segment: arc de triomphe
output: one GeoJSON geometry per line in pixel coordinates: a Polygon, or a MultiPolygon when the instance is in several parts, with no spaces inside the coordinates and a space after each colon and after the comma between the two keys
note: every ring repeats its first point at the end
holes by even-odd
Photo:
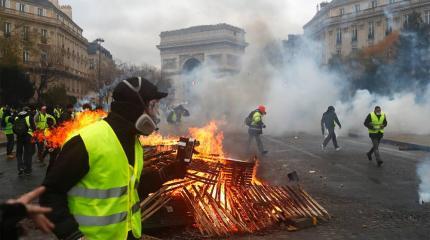
{"type": "Polygon", "coordinates": [[[175,91],[175,98],[178,102],[186,100],[190,87],[191,82],[184,77],[195,70],[200,66],[207,64],[214,67],[217,75],[222,76],[226,74],[234,74],[239,72],[241,67],[241,57],[245,54],[245,49],[248,45],[245,40],[245,30],[224,23],[222,24],[196,26],[183,29],[162,32],[160,35],[160,44],[156,46],[160,50],[161,60],[161,69],[164,77],[174,81],[175,91]]]}

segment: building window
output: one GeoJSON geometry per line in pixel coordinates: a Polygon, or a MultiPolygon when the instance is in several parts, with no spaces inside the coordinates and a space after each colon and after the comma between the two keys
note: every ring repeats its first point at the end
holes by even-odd
{"type": "Polygon", "coordinates": [[[30,55],[28,50],[24,50],[23,53],[23,61],[24,63],[28,63],[30,58],[30,55]]]}
{"type": "Polygon", "coordinates": [[[430,24],[430,10],[426,10],[428,11],[425,11],[425,16],[424,14],[425,19],[424,20],[426,24],[430,24]]]}
{"type": "Polygon", "coordinates": [[[11,23],[5,22],[4,25],[4,36],[6,37],[10,37],[11,33],[11,27],[12,27],[11,23]]]}
{"type": "Polygon", "coordinates": [[[39,16],[43,16],[43,9],[41,8],[37,8],[37,15],[39,16]]]}
{"type": "Polygon", "coordinates": [[[354,9],[356,13],[360,12],[361,8],[360,10],[360,4],[356,4],[354,7],[354,9]]]}
{"type": "Polygon", "coordinates": [[[336,50],[336,54],[337,56],[341,56],[342,53],[340,48],[339,48],[337,49],[336,50]]]}
{"type": "Polygon", "coordinates": [[[352,29],[352,42],[357,42],[358,36],[358,28],[357,26],[353,26],[352,29]]]}
{"type": "Polygon", "coordinates": [[[17,7],[17,10],[21,12],[25,12],[26,10],[26,5],[22,3],[16,3],[17,7]]]}
{"type": "Polygon", "coordinates": [[[392,20],[390,19],[386,19],[386,25],[385,34],[386,36],[390,34],[392,31],[392,20]]]}
{"type": "Polygon", "coordinates": [[[389,4],[394,4],[395,2],[395,0],[389,0],[389,4]]]}
{"type": "Polygon", "coordinates": [[[376,8],[377,6],[377,2],[378,1],[374,0],[372,2],[371,0],[370,6],[371,4],[371,8],[376,8]]]}
{"type": "Polygon", "coordinates": [[[351,54],[357,54],[358,52],[358,48],[354,47],[353,47],[351,52],[353,53],[351,54]]]}
{"type": "Polygon", "coordinates": [[[0,7],[6,7],[6,0],[0,0],[0,7]]]}
{"type": "Polygon", "coordinates": [[[339,10],[339,14],[340,16],[344,15],[344,8],[340,8],[339,10]]]}
{"type": "Polygon", "coordinates": [[[369,40],[373,40],[374,38],[374,22],[369,22],[368,25],[368,38],[369,40]]]}
{"type": "Polygon", "coordinates": [[[337,28],[336,33],[336,44],[338,44],[338,45],[342,43],[342,32],[341,28],[337,28]]]}
{"type": "Polygon", "coordinates": [[[48,35],[48,31],[45,29],[41,29],[41,43],[46,44],[47,42],[48,35]]]}
{"type": "Polygon", "coordinates": [[[46,52],[42,52],[41,55],[41,62],[43,63],[47,63],[48,56],[46,52]]]}
{"type": "Polygon", "coordinates": [[[403,17],[404,26],[407,27],[409,24],[409,15],[407,14],[406,13],[403,17]]]}
{"type": "Polygon", "coordinates": [[[23,40],[28,41],[29,39],[29,34],[30,30],[28,26],[24,26],[22,30],[23,30],[22,33],[23,40]]]}

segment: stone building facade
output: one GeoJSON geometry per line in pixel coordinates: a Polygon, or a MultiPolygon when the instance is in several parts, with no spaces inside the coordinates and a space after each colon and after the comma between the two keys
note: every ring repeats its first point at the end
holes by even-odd
{"type": "Polygon", "coordinates": [[[337,55],[346,56],[357,51],[362,48],[371,46],[379,42],[392,32],[402,29],[410,14],[414,11],[420,13],[424,22],[430,24],[430,0],[334,0],[330,2],[324,2],[319,5],[317,13],[304,27],[305,36],[315,39],[323,43],[323,50],[321,56],[323,62],[327,63],[333,55],[337,55]]]}
{"type": "Polygon", "coordinates": [[[59,5],[58,0],[0,0],[0,37],[4,38],[9,37],[13,34],[18,35],[22,42],[21,53],[22,63],[31,81],[35,82],[37,86],[43,78],[51,78],[48,88],[55,85],[64,85],[67,91],[68,95],[74,96],[79,100],[83,98],[89,92],[94,76],[90,67],[90,55],[88,51],[89,44],[86,38],[82,36],[83,29],[76,24],[72,18],[72,7],[67,5],[63,6],[59,5]],[[31,44],[24,44],[27,42],[31,42],[31,44]]]}
{"type": "MultiPolygon", "coordinates": [[[[195,26],[183,29],[162,32],[160,35],[160,44],[156,46],[160,50],[161,60],[161,68],[164,78],[168,78],[174,81],[183,81],[182,88],[188,88],[186,81],[182,76],[187,73],[191,72],[199,66],[205,65],[213,69],[217,75],[221,75],[238,73],[241,68],[241,59],[248,44],[245,42],[245,30],[224,23],[222,24],[195,26]]],[[[176,84],[176,87],[180,88],[181,84],[176,84]]],[[[176,96],[181,95],[176,92],[176,96]]],[[[182,95],[187,94],[183,92],[182,95]]]]}

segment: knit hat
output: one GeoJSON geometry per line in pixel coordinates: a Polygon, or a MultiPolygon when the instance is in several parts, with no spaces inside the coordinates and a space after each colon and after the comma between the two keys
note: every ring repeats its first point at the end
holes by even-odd
{"type": "Polygon", "coordinates": [[[139,77],[132,77],[120,82],[115,88],[113,92],[113,99],[116,101],[127,102],[132,103],[136,105],[143,105],[142,101],[144,102],[148,102],[151,100],[165,98],[168,94],[163,92],[159,92],[157,87],[146,79],[139,77]]]}

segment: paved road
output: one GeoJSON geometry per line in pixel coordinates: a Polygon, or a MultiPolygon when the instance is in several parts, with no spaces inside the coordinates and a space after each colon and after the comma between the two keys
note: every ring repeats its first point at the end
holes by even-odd
{"type": "MultiPolygon", "coordinates": [[[[301,183],[308,192],[322,204],[333,216],[330,222],[321,225],[317,227],[291,233],[280,227],[262,235],[242,236],[241,239],[319,239],[415,239],[430,239],[430,205],[418,205],[417,188],[419,181],[416,175],[416,164],[427,155],[421,152],[401,152],[390,146],[382,146],[381,153],[385,161],[383,168],[377,168],[374,162],[369,163],[364,153],[369,149],[368,139],[346,138],[339,138],[342,148],[341,152],[335,152],[330,145],[328,152],[322,152],[320,148],[321,137],[305,135],[296,136],[272,137],[265,136],[263,140],[269,151],[269,155],[261,160],[259,174],[264,180],[274,184],[284,184],[287,180],[287,173],[293,170],[298,172],[301,183]]],[[[16,174],[16,162],[5,160],[4,149],[0,147],[0,172],[5,172],[0,179],[1,188],[0,193],[0,201],[30,190],[42,181],[45,168],[34,167],[34,176],[25,178],[18,178],[16,174]]],[[[247,136],[242,134],[226,134],[225,139],[226,151],[237,157],[245,158],[243,151],[247,136]]],[[[50,239],[37,233],[28,239],[50,239]]]]}
{"type": "MultiPolygon", "coordinates": [[[[287,180],[287,173],[293,170],[297,171],[304,187],[313,196],[330,212],[333,217],[330,222],[314,228],[287,234],[285,230],[279,230],[267,235],[260,237],[255,236],[251,237],[247,236],[242,239],[288,238],[293,239],[430,239],[430,205],[418,205],[417,187],[420,182],[416,175],[416,164],[427,155],[421,152],[402,152],[390,146],[382,146],[381,151],[385,164],[379,169],[374,162],[369,162],[364,154],[369,148],[369,139],[339,138],[342,150],[336,153],[331,145],[328,152],[321,151],[320,146],[321,137],[305,135],[299,135],[297,139],[293,136],[276,138],[266,136],[263,140],[269,151],[269,155],[263,159],[259,173],[264,179],[274,184],[284,184],[287,180]]],[[[246,140],[238,137],[234,142],[243,142],[246,140]]]]}

